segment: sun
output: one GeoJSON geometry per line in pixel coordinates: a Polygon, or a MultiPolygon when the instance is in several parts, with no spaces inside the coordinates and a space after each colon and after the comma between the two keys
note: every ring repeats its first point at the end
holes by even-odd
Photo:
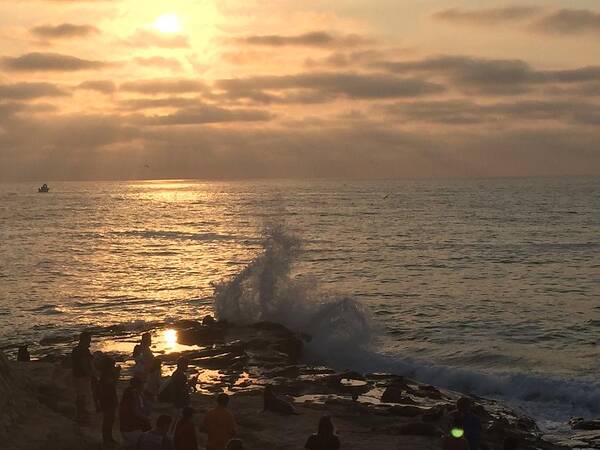
{"type": "Polygon", "coordinates": [[[158,30],[163,33],[178,33],[182,31],[182,25],[180,20],[176,13],[168,13],[160,16],[156,19],[153,26],[158,30]]]}

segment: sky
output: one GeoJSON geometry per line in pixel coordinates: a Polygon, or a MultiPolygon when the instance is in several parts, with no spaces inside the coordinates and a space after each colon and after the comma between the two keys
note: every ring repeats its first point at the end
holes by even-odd
{"type": "Polygon", "coordinates": [[[595,0],[344,0],[0,0],[0,181],[30,180],[320,178],[470,177],[600,175],[600,4],[595,0]]]}

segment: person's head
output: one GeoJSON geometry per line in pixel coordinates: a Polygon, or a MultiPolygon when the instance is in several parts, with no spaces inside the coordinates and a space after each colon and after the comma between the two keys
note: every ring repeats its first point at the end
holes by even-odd
{"type": "Polygon", "coordinates": [[[189,407],[184,407],[182,411],[182,420],[187,421],[191,420],[194,414],[195,414],[195,410],[193,408],[189,407]]]}
{"type": "Polygon", "coordinates": [[[143,346],[150,347],[151,345],[151,334],[147,332],[148,333],[143,333],[141,337],[141,343],[143,346]]]}
{"type": "Polygon", "coordinates": [[[166,415],[161,415],[157,418],[156,425],[156,430],[164,434],[166,434],[169,430],[170,424],[171,426],[172,419],[170,416],[166,415]]]}
{"type": "Polygon", "coordinates": [[[91,339],[92,337],[90,332],[85,331],[80,334],[79,339],[79,346],[81,347],[88,348],[91,344],[91,339]]]}
{"type": "Polygon", "coordinates": [[[323,436],[330,436],[334,434],[334,427],[330,416],[324,416],[319,420],[318,429],[318,435],[323,436]]]}
{"type": "Polygon", "coordinates": [[[217,405],[224,408],[228,406],[229,401],[229,397],[228,395],[224,393],[221,393],[217,395],[216,399],[217,405]]]}
{"type": "Polygon", "coordinates": [[[518,446],[518,442],[517,438],[511,436],[504,439],[503,450],[517,450],[518,446]]]}
{"type": "Polygon", "coordinates": [[[464,414],[465,413],[471,410],[471,400],[466,397],[462,397],[457,400],[456,406],[458,411],[464,414]]]}
{"type": "Polygon", "coordinates": [[[226,449],[227,450],[244,450],[244,445],[242,440],[238,439],[230,439],[228,443],[226,449]]]}
{"type": "Polygon", "coordinates": [[[188,361],[186,358],[182,357],[177,360],[177,370],[183,370],[185,371],[188,367],[188,361]]]}

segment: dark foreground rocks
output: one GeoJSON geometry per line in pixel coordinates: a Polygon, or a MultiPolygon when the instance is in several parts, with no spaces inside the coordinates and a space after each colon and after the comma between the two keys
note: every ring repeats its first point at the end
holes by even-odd
{"type": "MultiPolygon", "coordinates": [[[[239,434],[250,450],[303,448],[307,437],[315,431],[318,420],[324,414],[332,416],[345,449],[370,450],[375,448],[417,450],[439,449],[441,437],[448,432],[459,394],[396,375],[375,373],[337,372],[330,368],[304,364],[301,354],[308,337],[299,335],[278,324],[266,322],[241,326],[206,319],[202,321],[181,321],[173,325],[178,335],[179,352],[165,352],[159,355],[167,375],[178,359],[184,357],[190,361],[190,376],[198,375],[197,393],[193,395],[192,404],[201,414],[211,406],[215,392],[232,393],[231,408],[239,425],[239,434]],[[291,417],[263,410],[262,392],[268,384],[279,397],[292,402],[299,414],[291,417]]],[[[68,358],[58,359],[53,363],[7,363],[0,358],[0,442],[9,442],[11,446],[1,448],[25,450],[44,448],[71,450],[97,449],[99,440],[99,417],[90,430],[79,430],[72,421],[72,394],[69,381],[68,358]],[[26,403],[27,407],[15,407],[17,397],[26,403]],[[43,446],[49,440],[58,439],[55,446],[43,446]],[[14,383],[15,373],[20,382],[14,383]]],[[[500,450],[505,439],[512,436],[519,440],[519,449],[557,449],[565,447],[545,441],[534,421],[513,411],[494,401],[473,397],[474,412],[481,420],[483,427],[482,449],[500,450]]],[[[120,390],[124,387],[130,374],[131,362],[127,353],[111,352],[124,365],[120,390]]],[[[170,405],[158,404],[156,413],[178,414],[170,405]]],[[[127,348],[121,337],[114,339],[114,349],[127,348]]],[[[138,337],[128,336],[130,343],[138,337]]],[[[589,439],[580,443],[594,443],[589,439]]]]}

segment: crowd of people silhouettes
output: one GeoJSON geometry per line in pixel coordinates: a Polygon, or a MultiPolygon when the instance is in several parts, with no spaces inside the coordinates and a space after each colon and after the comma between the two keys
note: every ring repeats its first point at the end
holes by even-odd
{"type": "MultiPolygon", "coordinates": [[[[104,355],[99,360],[90,352],[91,334],[83,331],[71,355],[76,407],[76,420],[83,425],[89,425],[91,420],[90,409],[92,405],[102,413],[102,438],[105,445],[111,447],[118,444],[112,433],[118,412],[119,428],[123,447],[132,450],[199,450],[194,419],[196,412],[190,405],[190,392],[198,380],[187,380],[188,361],[184,358],[178,359],[176,369],[161,391],[161,362],[152,353],[151,333],[144,333],[139,344],[134,347],[133,356],[135,363],[132,376],[119,401],[117,390],[120,368],[112,357],[104,355]],[[175,422],[172,416],[163,414],[158,417],[153,427],[150,419],[157,401],[170,404],[182,412],[175,422]]],[[[216,395],[216,406],[207,412],[200,424],[200,429],[207,434],[206,450],[244,450],[244,443],[236,437],[236,425],[233,414],[228,408],[229,395],[223,393],[216,395]]],[[[481,421],[472,411],[472,402],[465,397],[457,401],[457,409],[453,415],[450,432],[442,438],[441,450],[480,450],[481,421]]],[[[337,450],[342,447],[330,416],[320,418],[317,432],[309,437],[305,444],[305,450],[337,450]]],[[[264,410],[287,414],[298,414],[292,404],[276,396],[271,387],[267,386],[264,391],[264,410]]],[[[504,450],[516,450],[517,440],[508,437],[504,446],[504,450]]],[[[19,349],[19,360],[30,360],[26,349],[19,349]]]]}

